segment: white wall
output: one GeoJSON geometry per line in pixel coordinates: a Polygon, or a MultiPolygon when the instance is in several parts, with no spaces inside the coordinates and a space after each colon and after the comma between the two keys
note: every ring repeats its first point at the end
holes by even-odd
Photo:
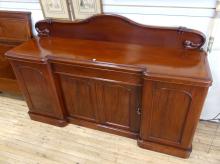
{"type": "MultiPolygon", "coordinates": [[[[216,0],[157,0],[103,0],[103,11],[109,13],[114,13],[122,15],[140,23],[151,25],[166,26],[184,26],[190,28],[196,29],[205,33],[207,37],[210,35],[210,30],[212,26],[213,17],[215,10],[216,0]]],[[[40,7],[39,0],[0,0],[0,10],[12,10],[31,11],[33,23],[43,18],[42,12],[40,7]]],[[[202,118],[206,119],[211,118],[219,112],[218,108],[220,105],[217,101],[218,97],[220,99],[217,92],[213,93],[213,89],[208,98],[208,103],[206,103],[205,108],[202,114],[202,118]]],[[[211,66],[215,73],[218,69],[216,61],[216,55],[213,55],[213,59],[210,54],[211,66]]],[[[218,78],[216,76],[214,73],[214,80],[218,78]]]]}
{"type": "MultiPolygon", "coordinates": [[[[123,15],[140,23],[152,25],[173,26],[186,26],[190,28],[197,29],[205,33],[205,34],[209,34],[209,29],[211,18],[214,14],[215,0],[177,0],[179,1],[173,0],[113,0],[103,0],[103,8],[104,12],[120,14],[123,15]]],[[[13,10],[32,11],[32,17],[34,23],[38,20],[43,19],[43,17],[40,6],[39,0],[0,0],[0,10],[13,10]]]]}
{"type": "MultiPolygon", "coordinates": [[[[220,114],[220,56],[219,58],[220,54],[220,12],[219,10],[218,17],[215,18],[213,22],[214,24],[213,30],[211,35],[214,37],[214,41],[213,48],[210,54],[208,54],[209,64],[210,64],[213,78],[213,84],[209,91],[204,107],[201,117],[204,119],[207,119],[215,117],[219,112],[220,114]]],[[[220,1],[219,3],[219,8],[220,6],[220,1]]]]}

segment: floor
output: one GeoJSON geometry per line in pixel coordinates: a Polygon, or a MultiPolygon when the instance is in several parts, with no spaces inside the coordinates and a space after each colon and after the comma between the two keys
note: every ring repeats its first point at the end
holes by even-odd
{"type": "Polygon", "coordinates": [[[17,97],[12,97],[4,94],[0,94],[0,164],[15,164],[19,163],[24,164],[64,164],[82,164],[86,163],[103,164],[113,163],[136,164],[188,164],[220,164],[220,125],[216,123],[204,122],[199,123],[193,143],[193,151],[189,159],[183,159],[155,152],[142,149],[138,147],[135,140],[130,139],[78,126],[72,125],[62,128],[57,127],[30,120],[27,114],[28,109],[25,102],[21,99],[17,97]]]}

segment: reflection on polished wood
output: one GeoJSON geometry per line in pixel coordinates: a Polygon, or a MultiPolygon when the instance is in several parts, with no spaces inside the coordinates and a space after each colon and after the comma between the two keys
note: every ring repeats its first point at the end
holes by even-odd
{"type": "Polygon", "coordinates": [[[0,163],[23,164],[34,164],[38,163],[43,164],[73,164],[77,163],[84,164],[95,164],[99,163],[106,164],[144,164],[148,163],[155,164],[220,164],[220,127],[218,123],[200,122],[198,125],[193,142],[193,151],[189,158],[186,160],[156,152],[138,148],[135,140],[120,136],[102,132],[95,130],[74,125],[71,124],[64,128],[60,128],[46,124],[44,124],[30,120],[27,114],[28,108],[25,101],[0,94],[0,163]]]}
{"type": "Polygon", "coordinates": [[[39,37],[26,42],[10,51],[6,54],[12,65],[28,105],[31,119],[59,126],[64,126],[71,123],[88,127],[128,137],[136,139],[140,147],[184,158],[189,157],[192,147],[192,141],[197,124],[208,89],[212,81],[206,52],[201,49],[205,41],[203,34],[197,31],[184,28],[167,28],[153,27],[140,25],[120,16],[106,15],[98,15],[81,22],[71,22],[41,21],[36,24],[36,28],[39,33],[39,37]]]}

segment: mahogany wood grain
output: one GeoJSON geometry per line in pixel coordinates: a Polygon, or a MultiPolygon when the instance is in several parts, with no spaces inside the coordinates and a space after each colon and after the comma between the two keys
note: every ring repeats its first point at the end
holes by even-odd
{"type": "MultiPolygon", "coordinates": [[[[166,152],[168,146],[175,148],[179,148],[183,150],[177,154],[180,156],[185,157],[189,155],[191,151],[191,146],[192,140],[196,127],[201,111],[203,103],[207,93],[208,87],[200,87],[188,85],[171,83],[166,82],[146,80],[144,85],[143,92],[143,98],[142,102],[147,102],[143,103],[142,110],[143,110],[142,115],[141,129],[139,142],[138,144],[142,147],[149,148],[154,150],[154,148],[151,148],[154,143],[161,144],[160,149],[162,152],[166,152]],[[182,152],[185,151],[185,153],[182,152]]],[[[168,154],[172,154],[172,151],[167,151],[168,154]]]]}
{"type": "Polygon", "coordinates": [[[37,38],[25,43],[20,46],[16,47],[16,51],[12,51],[8,56],[15,56],[20,59],[25,60],[23,59],[40,60],[44,60],[53,59],[53,61],[61,61],[72,64],[75,63],[97,67],[107,67],[113,69],[125,69],[141,71],[147,69],[145,75],[152,77],[172,77],[171,79],[175,78],[180,81],[195,83],[199,84],[200,82],[209,85],[211,76],[206,53],[200,50],[185,50],[173,48],[151,47],[136,44],[116,43],[108,42],[61,38],[57,37],[44,37],[40,38],[37,38]]]}
{"type": "Polygon", "coordinates": [[[194,30],[186,29],[185,27],[173,28],[169,28],[149,26],[142,25],[132,21],[126,18],[116,15],[97,15],[82,21],[72,22],[65,22],[65,23],[48,20],[39,21],[35,26],[40,36],[47,36],[47,35],[60,37],[71,38],[76,38],[80,39],[104,41],[116,42],[129,43],[142,44],[150,46],[172,47],[179,48],[200,48],[205,42],[205,38],[203,34],[198,31],[194,30]]]}
{"type": "Polygon", "coordinates": [[[29,12],[25,12],[5,11],[0,11],[0,91],[15,93],[20,93],[19,88],[17,84],[15,76],[9,62],[4,55],[5,52],[22,43],[25,41],[29,40],[32,36],[31,17],[31,13],[29,12]]]}
{"type": "Polygon", "coordinates": [[[140,25],[120,16],[106,15],[98,15],[84,21],[78,22],[57,22],[49,20],[37,22],[36,26],[39,36],[7,52],[6,56],[10,60],[23,93],[30,109],[29,113],[31,119],[59,126],[64,126],[69,123],[80,125],[120,135],[136,139],[140,147],[185,158],[189,156],[192,149],[192,141],[197,124],[208,89],[212,82],[212,79],[206,53],[201,48],[205,41],[204,35],[197,31],[184,28],[164,28],[140,25]]]}
{"type": "Polygon", "coordinates": [[[120,84],[112,82],[108,82],[100,80],[94,80],[94,79],[78,77],[61,75],[60,78],[61,88],[65,103],[68,115],[72,117],[111,126],[117,128],[127,130],[134,132],[138,132],[139,128],[139,120],[140,118],[136,111],[140,103],[139,95],[139,87],[131,86],[124,84],[120,84]],[[70,89],[73,92],[69,92],[70,89]]]}
{"type": "Polygon", "coordinates": [[[46,64],[42,63],[32,63],[17,61],[11,61],[12,66],[17,76],[18,81],[20,81],[20,89],[25,92],[22,93],[25,97],[27,101],[27,103],[30,109],[29,113],[32,113],[31,118],[34,115],[44,116],[44,117],[48,116],[54,119],[54,122],[56,118],[58,122],[63,119],[64,119],[64,114],[62,110],[62,105],[59,101],[59,97],[57,95],[51,73],[50,69],[46,64]]]}

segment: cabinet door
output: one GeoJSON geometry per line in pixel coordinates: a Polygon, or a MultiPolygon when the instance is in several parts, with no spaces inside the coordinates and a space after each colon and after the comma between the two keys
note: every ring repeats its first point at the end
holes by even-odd
{"type": "Polygon", "coordinates": [[[140,117],[137,113],[137,109],[139,105],[139,95],[140,95],[138,87],[113,83],[99,80],[94,80],[87,78],[76,77],[64,75],[60,75],[60,80],[62,91],[62,93],[68,115],[71,117],[77,118],[102,124],[116,128],[137,132],[139,128],[139,117],[140,117]]]}
{"type": "Polygon", "coordinates": [[[96,104],[94,103],[95,93],[92,91],[94,86],[94,82],[88,79],[69,77],[70,76],[61,75],[60,78],[61,86],[63,94],[64,101],[68,115],[68,116],[76,118],[94,122],[97,122],[97,115],[96,104]]]}
{"type": "Polygon", "coordinates": [[[141,138],[144,140],[150,141],[158,143],[162,143],[168,145],[176,146],[188,149],[191,147],[191,143],[202,107],[207,90],[206,88],[199,87],[187,85],[183,85],[168,83],[159,82],[145,81],[143,101],[143,110],[141,128],[141,138]]]}
{"type": "Polygon", "coordinates": [[[37,114],[43,116],[49,116],[49,117],[62,119],[63,115],[60,103],[59,102],[53,81],[52,76],[51,78],[50,72],[46,64],[41,64],[25,62],[17,61],[11,61],[11,63],[14,69],[19,83],[22,91],[27,101],[29,107],[30,113],[35,114],[37,114]]]}
{"type": "Polygon", "coordinates": [[[97,82],[96,85],[95,91],[97,95],[96,96],[96,103],[98,107],[99,111],[99,116],[102,123],[103,124],[113,127],[131,131],[136,132],[138,131],[139,127],[139,121],[140,117],[137,112],[138,109],[140,104],[139,100],[140,98],[140,91],[138,87],[137,86],[133,86],[118,84],[107,82],[97,82]]]}

